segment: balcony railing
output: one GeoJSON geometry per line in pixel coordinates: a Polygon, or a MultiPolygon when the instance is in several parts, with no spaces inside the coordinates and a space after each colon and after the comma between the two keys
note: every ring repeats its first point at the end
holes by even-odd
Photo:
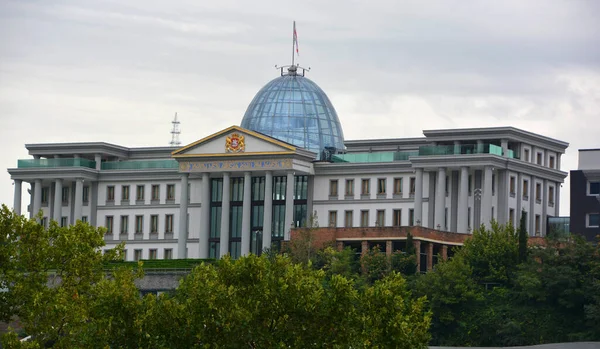
{"type": "MultiPolygon", "coordinates": [[[[419,147],[419,156],[446,155],[456,155],[479,154],[492,154],[502,156],[503,152],[502,147],[492,144],[464,144],[462,145],[448,145],[426,146],[419,147]]],[[[507,157],[515,158],[512,150],[508,150],[507,157]]]]}
{"type": "Polygon", "coordinates": [[[120,161],[104,162],[100,165],[102,170],[134,170],[157,169],[178,169],[178,162],[175,160],[165,159],[167,160],[149,160],[127,161],[120,161]]]}
{"type": "Polygon", "coordinates": [[[82,158],[57,158],[55,159],[24,159],[18,160],[18,168],[46,168],[69,167],[77,167],[96,168],[96,162],[82,158]]]}

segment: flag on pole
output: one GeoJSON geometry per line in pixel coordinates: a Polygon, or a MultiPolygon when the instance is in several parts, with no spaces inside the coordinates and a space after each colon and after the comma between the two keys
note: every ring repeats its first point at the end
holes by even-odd
{"type": "Polygon", "coordinates": [[[295,21],[294,20],[293,27],[293,37],[295,45],[296,53],[299,57],[298,41],[296,27],[295,21]]]}

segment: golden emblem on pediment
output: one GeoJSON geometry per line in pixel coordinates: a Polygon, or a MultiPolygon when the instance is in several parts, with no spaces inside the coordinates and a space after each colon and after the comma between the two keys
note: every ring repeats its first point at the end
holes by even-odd
{"type": "Polygon", "coordinates": [[[226,141],[225,148],[226,152],[231,153],[237,153],[244,152],[245,150],[245,143],[244,136],[237,133],[234,133],[229,136],[226,137],[226,141]]]}

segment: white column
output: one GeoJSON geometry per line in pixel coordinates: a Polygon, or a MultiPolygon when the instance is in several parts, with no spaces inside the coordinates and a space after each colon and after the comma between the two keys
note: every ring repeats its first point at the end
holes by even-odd
{"type": "Polygon", "coordinates": [[[33,205],[32,216],[35,217],[39,212],[41,208],[42,183],[41,179],[37,179],[33,182],[35,183],[34,188],[34,196],[33,205]]]}
{"type": "Polygon", "coordinates": [[[445,230],[445,224],[444,220],[445,216],[446,188],[446,169],[442,167],[438,169],[437,181],[435,201],[434,230],[435,229],[445,230]]]}
{"type": "Polygon", "coordinates": [[[74,224],[77,220],[81,220],[82,216],[82,210],[83,204],[82,200],[83,190],[83,179],[81,178],[77,178],[76,180],[75,187],[75,191],[74,212],[74,218],[73,220],[74,224]]]}
{"type": "Polygon", "coordinates": [[[210,177],[209,173],[202,173],[202,181],[201,206],[200,227],[199,238],[199,258],[204,259],[208,258],[209,254],[209,244],[208,240],[210,235],[210,202],[211,198],[210,193],[210,177]]]}
{"type": "Polygon", "coordinates": [[[284,238],[286,241],[290,241],[290,230],[293,223],[293,219],[294,197],[293,198],[294,190],[294,172],[287,172],[286,191],[286,198],[285,215],[284,238]]]}
{"type": "Polygon", "coordinates": [[[95,160],[96,166],[96,170],[101,170],[101,154],[95,154],[95,160]]]}
{"type": "Polygon", "coordinates": [[[264,205],[263,228],[262,238],[263,244],[263,250],[271,247],[272,233],[272,208],[273,192],[272,194],[273,186],[273,176],[271,171],[267,171],[265,178],[265,190],[264,205]]]}
{"type": "Polygon", "coordinates": [[[229,173],[225,172],[223,175],[223,191],[222,204],[221,219],[220,242],[220,259],[229,253],[229,241],[230,213],[229,215],[230,207],[230,186],[231,182],[229,173]]]}
{"type": "Polygon", "coordinates": [[[180,192],[180,210],[178,230],[178,237],[177,241],[178,253],[177,258],[182,259],[186,258],[187,236],[187,224],[188,202],[188,181],[189,173],[183,173],[181,177],[180,192]]]}
{"type": "Polygon", "coordinates": [[[22,180],[18,179],[14,179],[14,198],[13,209],[16,215],[21,215],[21,208],[22,202],[21,204],[22,196],[22,180]]]}
{"type": "Polygon", "coordinates": [[[244,178],[243,211],[242,221],[241,240],[241,255],[244,256],[248,254],[250,249],[250,239],[251,217],[251,172],[244,172],[244,178]]]}
{"type": "Polygon", "coordinates": [[[457,233],[467,233],[468,225],[468,178],[469,174],[468,167],[464,166],[460,168],[460,180],[458,197],[457,218],[457,233]]]}
{"type": "Polygon", "coordinates": [[[485,227],[489,229],[491,227],[490,223],[492,218],[491,214],[492,200],[492,166],[486,166],[484,170],[483,189],[481,199],[481,223],[485,225],[485,227]]]}
{"type": "MultiPolygon", "coordinates": [[[[423,168],[416,168],[415,186],[414,207],[414,224],[417,225],[425,226],[422,215],[423,201],[423,168]]],[[[430,194],[431,197],[431,191],[430,194]]]]}
{"type": "Polygon", "coordinates": [[[55,182],[55,191],[53,209],[54,210],[52,219],[59,223],[60,223],[62,214],[62,196],[63,180],[61,179],[56,179],[55,182]]]}

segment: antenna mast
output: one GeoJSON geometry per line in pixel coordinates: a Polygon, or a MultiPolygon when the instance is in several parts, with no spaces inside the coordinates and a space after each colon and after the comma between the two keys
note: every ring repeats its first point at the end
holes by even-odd
{"type": "Polygon", "coordinates": [[[179,128],[180,122],[177,118],[177,111],[175,114],[174,120],[171,122],[173,126],[171,131],[172,137],[170,144],[172,146],[179,146],[181,143],[179,136],[181,132],[179,128]]]}

